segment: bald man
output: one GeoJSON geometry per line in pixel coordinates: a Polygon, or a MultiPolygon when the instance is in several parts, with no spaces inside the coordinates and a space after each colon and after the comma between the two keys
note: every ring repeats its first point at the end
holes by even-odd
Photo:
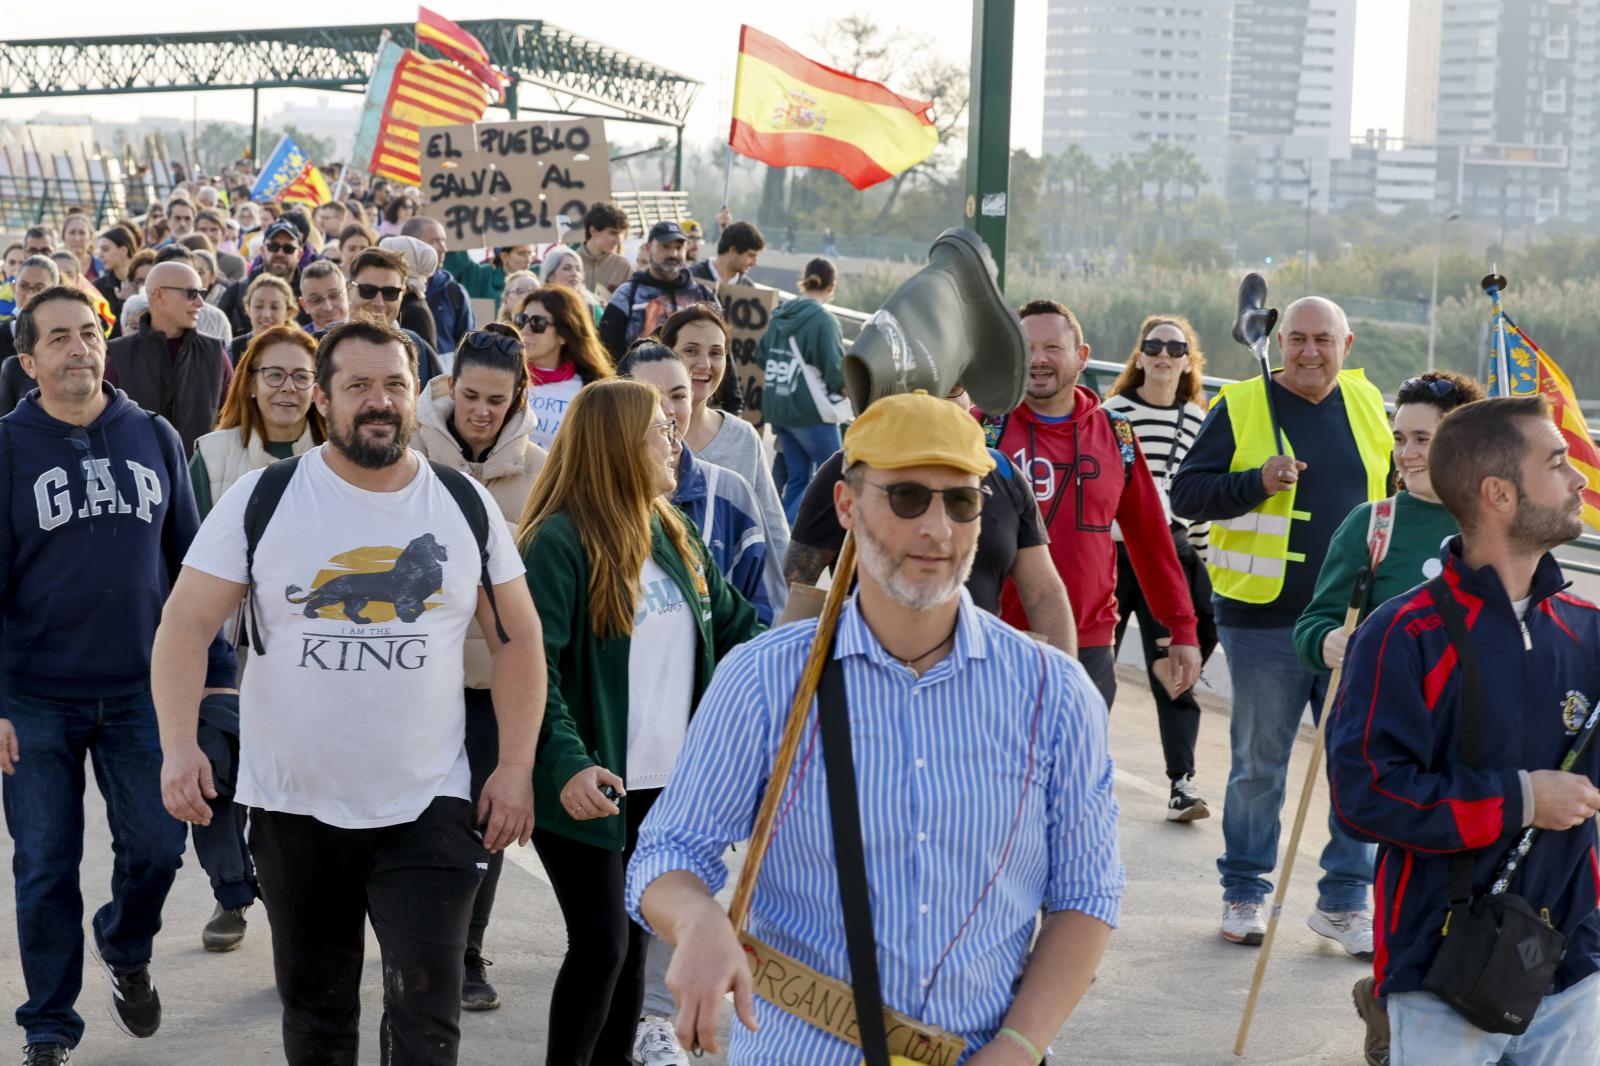
{"type": "Polygon", "coordinates": [[[139,407],[167,418],[179,432],[185,457],[192,451],[194,440],[212,429],[232,378],[232,366],[222,342],[197,331],[204,295],[199,274],[185,262],[173,261],[158,263],[145,278],[144,291],[150,309],[139,330],[108,345],[105,380],[126,393],[139,407]]]}
{"type": "MultiPolygon", "coordinates": [[[[1216,622],[1233,689],[1231,726],[1232,763],[1223,814],[1224,852],[1218,863],[1224,895],[1221,935],[1232,943],[1259,946],[1265,933],[1264,899],[1273,887],[1267,876],[1275,868],[1289,756],[1306,705],[1320,715],[1328,677],[1305,670],[1293,648],[1293,625],[1309,601],[1332,535],[1354,506],[1388,496],[1392,438],[1381,394],[1360,369],[1344,369],[1355,341],[1342,308],[1327,299],[1307,296],[1286,308],[1277,338],[1284,365],[1265,383],[1260,376],[1223,388],[1170,487],[1172,510],[1183,519],[1212,521],[1207,563],[1216,596],[1216,622]],[[1283,446],[1278,444],[1274,426],[1282,428],[1283,446]]],[[[1330,811],[1330,840],[1322,854],[1318,904],[1307,924],[1355,956],[1368,959],[1374,949],[1367,894],[1373,880],[1373,848],[1350,838],[1330,811]]]]}

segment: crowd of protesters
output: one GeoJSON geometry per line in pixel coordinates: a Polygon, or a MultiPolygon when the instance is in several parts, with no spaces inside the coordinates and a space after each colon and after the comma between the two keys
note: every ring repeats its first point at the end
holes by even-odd
{"type": "MultiPolygon", "coordinates": [[[[1328,730],[1334,802],[1310,928],[1375,967],[1353,990],[1369,1063],[1598,1061],[1600,1034],[1594,763],[1550,771],[1599,689],[1596,609],[1564,592],[1549,550],[1575,535],[1579,482],[1541,405],[1488,400],[1470,377],[1438,370],[1405,381],[1393,407],[1349,360],[1356,337],[1339,305],[1313,295],[1286,307],[1278,336],[1282,370],[1207,394],[1196,330],[1161,307],[1129,327],[1130,355],[1104,398],[1084,380],[1091,342],[1067,305],[1038,299],[1017,309],[1027,350],[1026,395],[1015,411],[980,416],[964,395],[903,397],[856,417],[842,397],[844,340],[827,305],[844,282],[829,258],[809,261],[759,346],[767,377],[759,412],[742,412],[717,286],[748,283],[766,242],[753,224],[722,217],[714,256],[688,219],[649,226],[636,268],[620,252],[631,220],[613,204],[595,204],[568,243],[461,253],[404,192],[352,181],[349,198],[305,211],[190,182],[135,222],[32,227],[6,255],[0,299],[0,477],[11,508],[0,534],[0,767],[14,859],[27,1066],[64,1064],[86,1031],[77,1007],[86,941],[110,981],[115,1023],[136,1038],[160,1029],[151,947],[191,830],[215,903],[199,939],[212,952],[241,946],[257,899],[266,905],[288,1063],[354,1063],[365,921],[382,946],[384,1062],[455,1063],[462,1011],[500,1006],[484,952],[506,847],[531,843],[549,875],[569,941],[547,1005],[546,1062],[675,1064],[716,1043],[714,1006],[727,991],[748,1023],[750,980],[736,941],[704,924],[725,847],[749,835],[752,807],[811,631],[782,624],[855,534],[863,583],[837,638],[863,716],[923,692],[936,717],[1038,678],[1038,730],[952,719],[932,761],[969,776],[994,752],[1048,745],[1054,774],[1018,844],[1037,878],[974,906],[993,952],[953,936],[968,972],[920,1000],[985,1063],[1037,1061],[1092,977],[1122,897],[1103,718],[1115,701],[1117,649],[1135,621],[1170,787],[1165,819],[1188,824],[1211,816],[1196,777],[1226,781],[1218,850],[1224,940],[1262,944],[1292,748],[1306,706],[1321,715],[1332,668],[1347,678],[1328,730]],[[1504,1039],[1469,1028],[1426,983],[1462,853],[1478,864],[1474,891],[1524,826],[1554,835],[1522,882],[1568,947],[1533,1027],[1504,1039]],[[1516,660],[1492,733],[1530,738],[1469,759],[1460,754],[1463,653],[1442,635],[1440,595],[1458,597],[1497,664],[1516,660]],[[103,793],[115,853],[112,895],[82,935],[85,757],[103,793]],[[1220,645],[1231,677],[1230,766],[1196,766],[1201,672],[1220,645]],[[1370,580],[1354,640],[1342,621],[1358,573],[1370,580]],[[901,655],[922,632],[945,639],[922,657],[901,655]],[[1566,700],[1557,729],[1532,709],[1566,700]]],[[[962,818],[1007,841],[1004,788],[920,799],[937,824],[921,828],[878,780],[863,782],[869,868],[892,881],[923,861],[872,825],[931,841],[956,869],[933,918],[941,929],[979,863],[962,818]]],[[[804,809],[772,868],[788,897],[766,901],[762,933],[839,977],[845,940],[802,857],[827,855],[826,824],[804,809]]],[[[734,1061],[856,1062],[860,1052],[784,1021],[765,1036],[736,1032],[734,1061]]],[[[884,775],[927,738],[907,724],[909,749],[862,745],[884,775]]],[[[915,971],[893,963],[885,997],[910,1012],[915,971]]],[[[908,916],[912,898],[884,889],[885,922],[908,916]]]]}

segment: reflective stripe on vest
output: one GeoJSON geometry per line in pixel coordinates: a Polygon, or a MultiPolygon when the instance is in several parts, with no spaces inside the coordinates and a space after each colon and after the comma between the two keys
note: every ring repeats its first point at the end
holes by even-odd
{"type": "MultiPolygon", "coordinates": [[[[1305,554],[1288,550],[1292,523],[1311,519],[1311,513],[1294,509],[1297,485],[1270,497],[1246,515],[1213,523],[1207,564],[1217,595],[1249,604],[1271,604],[1281,594],[1288,562],[1306,562],[1305,554]]],[[[1366,475],[1366,500],[1385,498],[1393,439],[1380,391],[1367,381],[1363,370],[1350,368],[1337,375],[1347,417],[1366,475]]],[[[1259,377],[1224,387],[1216,401],[1226,398],[1235,445],[1230,471],[1258,470],[1277,451],[1266,391],[1259,377]]],[[[1286,436],[1287,455],[1294,456],[1293,446],[1286,436]]]]}

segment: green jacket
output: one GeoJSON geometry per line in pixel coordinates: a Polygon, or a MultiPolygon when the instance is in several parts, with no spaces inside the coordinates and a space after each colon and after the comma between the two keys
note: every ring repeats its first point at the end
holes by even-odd
{"type": "MultiPolygon", "coordinates": [[[[1369,559],[1367,534],[1373,503],[1359,504],[1342,522],[1330,542],[1311,601],[1296,623],[1293,641],[1302,664],[1314,673],[1330,673],[1322,658],[1322,642],[1328,633],[1343,626],[1356,576],[1369,559]]],[[[1378,570],[1361,614],[1361,620],[1386,601],[1407,591],[1440,573],[1440,553],[1444,541],[1460,532],[1457,522],[1447,509],[1402,491],[1397,494],[1390,546],[1378,570]]]]}
{"type": "Polygon", "coordinates": [[[765,372],[760,408],[763,420],[778,426],[807,427],[823,423],[789,341],[793,339],[804,361],[817,371],[828,391],[837,394],[844,393],[842,337],[837,322],[821,302],[809,299],[796,299],[777,307],[759,347],[765,372]]]}
{"type": "MultiPolygon", "coordinates": [[[[578,533],[564,513],[548,518],[524,553],[527,578],[542,623],[548,674],[548,694],[534,771],[536,824],[542,829],[600,848],[621,852],[625,842],[626,796],[619,800],[620,816],[584,821],[572,820],[559,801],[560,792],[573,775],[591,766],[602,765],[626,780],[630,637],[598,639],[592,629],[588,598],[589,566],[578,533]]],[[[695,704],[709,684],[716,663],[738,644],[756,635],[761,629],[752,606],[724,580],[688,520],[683,520],[702,563],[697,574],[691,575],[654,517],[651,556],[679,586],[689,604],[697,604],[698,656],[693,697],[695,704]]]]}
{"type": "Polygon", "coordinates": [[[471,298],[493,300],[498,312],[506,280],[506,273],[492,262],[480,263],[473,260],[466,251],[457,250],[445,253],[442,267],[460,283],[471,298]]]}

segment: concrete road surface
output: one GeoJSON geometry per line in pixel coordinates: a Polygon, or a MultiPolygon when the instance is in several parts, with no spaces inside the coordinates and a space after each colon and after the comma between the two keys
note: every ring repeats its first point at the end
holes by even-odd
{"type": "MultiPolygon", "coordinates": [[[[1230,1052],[1258,950],[1230,945],[1219,938],[1220,893],[1214,864],[1221,840],[1219,817],[1183,826],[1164,822],[1166,789],[1151,699],[1138,676],[1125,668],[1111,730],[1122,816],[1121,845],[1129,883],[1121,924],[1095,984],[1055,1044],[1057,1064],[1360,1064],[1361,1031],[1348,992],[1366,968],[1308,930],[1303,922],[1315,898],[1316,856],[1325,838],[1326,787],[1320,784],[1246,1058],[1236,1060],[1230,1052]]],[[[242,1066],[283,1062],[264,908],[252,908],[250,932],[241,951],[211,955],[199,947],[199,932],[212,907],[207,882],[190,855],[169,901],[152,969],[166,1008],[162,1032],[141,1042],[122,1035],[107,1018],[107,983],[90,959],[79,1005],[89,1029],[73,1060],[75,1066],[242,1066]]],[[[549,991],[565,947],[564,930],[554,899],[530,847],[506,866],[488,945],[492,976],[505,1002],[498,1012],[463,1016],[462,1066],[542,1063],[549,991]]],[[[83,884],[89,913],[107,897],[111,854],[101,799],[91,784],[83,884]]],[[[1219,813],[1227,767],[1227,716],[1213,705],[1203,719],[1197,781],[1219,813]]],[[[16,949],[11,892],[0,905],[0,999],[9,1010],[25,998],[16,949]]],[[[377,1063],[376,1028],[381,1002],[376,946],[370,939],[364,987],[362,1064],[377,1063]]],[[[1286,810],[1292,815],[1310,746],[1305,737],[1297,749],[1286,810]]],[[[723,1060],[708,1056],[691,1062],[714,1066],[723,1060]]]]}

